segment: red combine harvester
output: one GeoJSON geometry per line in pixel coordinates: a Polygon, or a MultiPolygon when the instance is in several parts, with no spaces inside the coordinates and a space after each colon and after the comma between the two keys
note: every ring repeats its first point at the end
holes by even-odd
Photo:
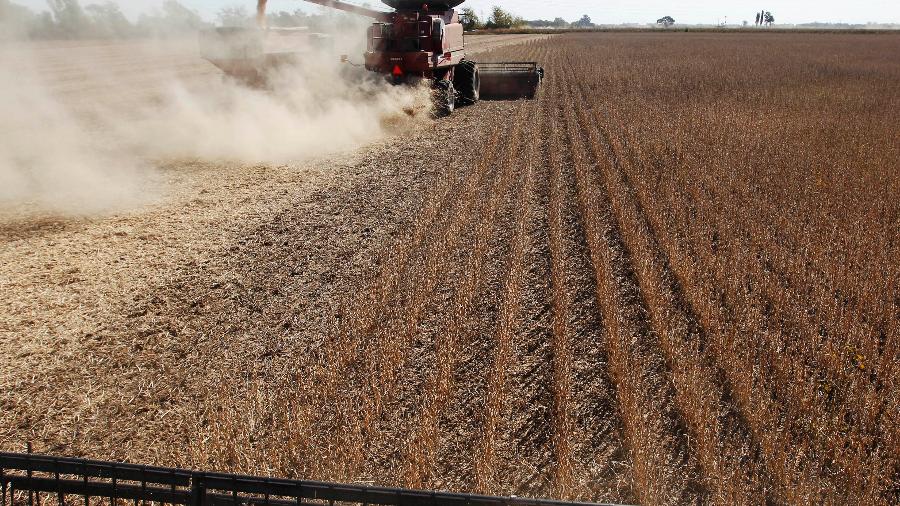
{"type": "MultiPolygon", "coordinates": [[[[452,113],[457,104],[472,104],[481,99],[501,99],[534,98],[543,78],[543,69],[535,62],[478,63],[466,57],[464,32],[459,13],[453,9],[465,0],[448,0],[425,2],[418,0],[381,0],[396,11],[384,12],[335,0],[305,0],[312,3],[376,19],[367,32],[367,50],[364,57],[367,70],[387,75],[395,84],[419,82],[424,79],[430,80],[435,91],[435,102],[438,114],[445,115],[452,113]]],[[[266,0],[258,0],[258,14],[262,24],[265,18],[266,0]]]]}

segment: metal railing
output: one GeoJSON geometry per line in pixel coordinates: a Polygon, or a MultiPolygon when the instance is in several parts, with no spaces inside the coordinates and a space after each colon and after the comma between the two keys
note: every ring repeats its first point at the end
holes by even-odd
{"type": "Polygon", "coordinates": [[[418,505],[441,506],[578,506],[592,504],[550,500],[464,494],[299,480],[290,480],[208,472],[32,454],[0,453],[0,487],[2,491],[2,506],[43,506],[51,506],[54,498],[58,506],[146,506],[150,503],[192,506],[288,506],[350,504],[404,506],[418,505]]]}

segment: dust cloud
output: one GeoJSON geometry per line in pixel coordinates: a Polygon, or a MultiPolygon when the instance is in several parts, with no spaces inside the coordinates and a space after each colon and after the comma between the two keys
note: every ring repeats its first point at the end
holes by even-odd
{"type": "Polygon", "coordinates": [[[68,214],[96,213],[140,204],[150,195],[141,188],[141,175],[148,173],[149,167],[138,158],[126,156],[109,146],[108,139],[92,135],[90,129],[59,101],[53,97],[35,69],[18,59],[13,63],[7,53],[0,53],[0,166],[0,206],[3,210],[44,209],[68,214]]]}
{"type": "MultiPolygon", "coordinates": [[[[230,161],[248,164],[296,162],[361,146],[406,128],[414,128],[428,118],[428,90],[390,85],[379,77],[339,62],[335,54],[308,55],[298,64],[285,67],[270,75],[266,88],[251,88],[229,79],[201,59],[195,39],[183,50],[191,55],[178,61],[192,65],[187,75],[177,64],[147,72],[138,60],[124,72],[111,72],[109,64],[68,62],[58,71],[48,72],[41,58],[47,59],[47,43],[23,42],[13,49],[0,52],[0,211],[27,209],[72,215],[114,212],[137,207],[158,199],[166,190],[159,187],[160,170],[177,170],[180,160],[230,161]],[[78,86],[81,81],[94,83],[82,94],[78,86]],[[199,80],[193,66],[204,76],[199,80]]],[[[64,61],[70,48],[63,42],[49,50],[54,60],[64,61]]],[[[97,54],[109,53],[119,41],[101,46],[97,54]]],[[[357,40],[362,31],[351,34],[357,40]]]]}
{"type": "Polygon", "coordinates": [[[397,118],[408,118],[407,126],[423,119],[427,101],[427,91],[390,85],[376,76],[338,67],[339,63],[321,58],[307,58],[302,64],[281,69],[269,75],[266,89],[251,88],[227,78],[212,88],[199,90],[175,84],[168,89],[160,103],[144,108],[133,122],[124,123],[117,128],[119,136],[145,157],[158,158],[188,157],[235,160],[247,163],[265,162],[284,163],[354,148],[376,140],[391,132],[397,118]]]}

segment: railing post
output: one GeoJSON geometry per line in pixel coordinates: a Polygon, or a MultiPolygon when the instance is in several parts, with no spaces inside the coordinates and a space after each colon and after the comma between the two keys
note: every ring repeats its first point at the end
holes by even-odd
{"type": "Polygon", "coordinates": [[[206,497],[205,480],[203,473],[195,472],[191,476],[191,502],[190,506],[204,506],[206,497]]]}
{"type": "Polygon", "coordinates": [[[55,457],[53,458],[54,466],[54,473],[55,487],[57,488],[57,492],[58,506],[65,506],[65,500],[60,483],[59,459],[55,457]]]}
{"type": "MultiPolygon", "coordinates": [[[[147,482],[146,475],[146,465],[142,465],[141,468],[141,496],[142,494],[141,505],[146,506],[147,502],[146,497],[147,482]]],[[[134,506],[138,506],[137,501],[134,506]]]]}
{"type": "MultiPolygon", "coordinates": [[[[31,481],[33,474],[31,467],[31,459],[29,458],[29,463],[27,471],[28,485],[29,488],[28,493],[28,506],[33,506],[34,502],[33,500],[34,494],[32,489],[33,485],[31,481]]],[[[26,450],[28,455],[31,456],[33,449],[32,444],[29,440],[26,444],[26,450]]]]}
{"type": "Polygon", "coordinates": [[[83,481],[85,488],[83,497],[84,501],[84,506],[90,506],[90,502],[89,498],[90,496],[88,490],[88,481],[89,483],[87,463],[82,462],[83,476],[83,481]]]}

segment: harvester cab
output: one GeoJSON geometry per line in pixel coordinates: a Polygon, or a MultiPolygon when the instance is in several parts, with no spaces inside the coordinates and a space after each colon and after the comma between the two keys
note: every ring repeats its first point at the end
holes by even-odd
{"type": "MultiPolygon", "coordinates": [[[[514,62],[479,64],[466,56],[464,31],[459,12],[454,9],[465,0],[442,0],[430,2],[419,0],[381,0],[395,10],[389,13],[336,0],[304,0],[312,3],[372,18],[375,22],[367,29],[367,49],[364,57],[366,69],[384,75],[395,84],[414,83],[429,79],[433,88],[437,112],[442,115],[451,114],[457,104],[472,104],[482,99],[505,99],[534,98],[543,79],[543,69],[535,62],[514,62]]],[[[266,0],[258,0],[258,12],[261,20],[265,19],[266,0]]]]}

